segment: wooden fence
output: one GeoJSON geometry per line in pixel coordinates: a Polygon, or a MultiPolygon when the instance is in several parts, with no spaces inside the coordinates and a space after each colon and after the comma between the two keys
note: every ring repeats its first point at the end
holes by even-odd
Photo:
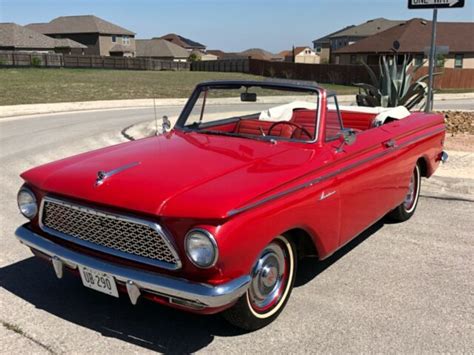
{"type": "MultiPolygon", "coordinates": [[[[434,89],[474,89],[474,69],[467,69],[445,68],[435,68],[435,72],[442,72],[442,75],[435,76],[434,81],[434,89]]],[[[428,74],[428,67],[423,67],[416,73],[415,78],[419,78],[424,75],[428,74]]]]}
{"type": "Polygon", "coordinates": [[[29,67],[47,67],[88,68],[115,69],[138,70],[190,70],[190,63],[186,62],[176,62],[169,60],[162,60],[150,58],[114,57],[79,55],[71,55],[56,53],[27,53],[7,51],[0,51],[0,66],[29,67]]]}
{"type": "Polygon", "coordinates": [[[26,67],[34,66],[39,67],[63,67],[63,55],[55,53],[28,53],[8,51],[0,51],[0,65],[3,66],[26,67]]]}
{"type": "MultiPolygon", "coordinates": [[[[315,81],[319,83],[325,83],[347,85],[351,85],[355,83],[371,83],[370,78],[365,67],[361,65],[314,64],[306,64],[283,62],[275,62],[251,59],[237,59],[233,60],[225,60],[197,62],[192,63],[191,70],[196,71],[208,71],[241,72],[270,77],[297,80],[302,80],[315,81]]],[[[442,71],[443,74],[435,78],[435,89],[474,89],[474,69],[467,69],[439,68],[435,71],[442,71]]],[[[423,67],[416,74],[416,79],[427,73],[428,68],[423,67]]],[[[371,66],[375,73],[379,73],[379,66],[371,66]]]]}
{"type": "Polygon", "coordinates": [[[196,61],[191,64],[191,70],[196,71],[222,72],[232,72],[249,73],[250,70],[249,65],[250,62],[249,59],[224,59],[226,60],[204,61],[196,61]]]}

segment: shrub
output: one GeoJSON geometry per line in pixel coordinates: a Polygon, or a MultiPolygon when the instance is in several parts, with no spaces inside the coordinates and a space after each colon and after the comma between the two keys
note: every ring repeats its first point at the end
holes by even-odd
{"type": "Polygon", "coordinates": [[[31,58],[31,65],[34,67],[40,67],[42,63],[42,61],[40,57],[35,56],[31,58]]]}

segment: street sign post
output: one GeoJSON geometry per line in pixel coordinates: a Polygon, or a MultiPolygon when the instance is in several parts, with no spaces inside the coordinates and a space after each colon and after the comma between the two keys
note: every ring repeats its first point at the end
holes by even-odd
{"type": "Polygon", "coordinates": [[[431,40],[430,52],[429,57],[429,75],[428,92],[427,101],[425,109],[425,112],[431,112],[433,107],[433,77],[435,57],[436,45],[436,30],[438,9],[449,8],[460,8],[464,7],[465,0],[408,0],[408,9],[433,9],[432,31],[431,40]]]}

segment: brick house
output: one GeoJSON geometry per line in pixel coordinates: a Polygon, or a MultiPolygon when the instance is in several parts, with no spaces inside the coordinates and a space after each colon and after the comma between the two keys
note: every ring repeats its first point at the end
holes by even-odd
{"type": "Polygon", "coordinates": [[[406,21],[395,20],[391,20],[383,18],[376,18],[361,24],[348,26],[340,30],[313,41],[313,46],[315,50],[321,57],[321,62],[335,62],[332,53],[340,48],[353,44],[362,39],[369,37],[405,22],[406,21]]]}
{"type": "MultiPolygon", "coordinates": [[[[339,49],[334,52],[335,62],[339,64],[356,64],[363,60],[370,65],[378,64],[380,56],[393,54],[396,52],[400,54],[410,54],[414,59],[414,65],[427,65],[425,50],[431,43],[431,36],[432,22],[416,18],[348,46],[339,49]],[[399,45],[398,49],[393,48],[396,40],[399,45]]],[[[458,22],[439,22],[437,25],[437,35],[436,46],[449,46],[449,54],[438,58],[437,65],[449,68],[474,68],[474,41],[472,37],[474,32],[474,22],[468,22],[464,23],[458,22]]]]}
{"type": "Polygon", "coordinates": [[[82,16],[64,16],[56,18],[47,23],[35,23],[25,26],[28,28],[53,38],[57,38],[62,39],[67,38],[83,44],[87,46],[84,54],[107,56],[135,56],[136,51],[135,42],[135,33],[93,15],[86,15],[82,16]]]}

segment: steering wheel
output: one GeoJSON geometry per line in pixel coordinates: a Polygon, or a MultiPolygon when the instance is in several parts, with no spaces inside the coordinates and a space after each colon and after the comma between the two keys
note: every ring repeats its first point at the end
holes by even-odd
{"type": "Polygon", "coordinates": [[[290,137],[291,138],[293,138],[298,128],[301,131],[311,139],[313,138],[311,133],[305,128],[293,122],[285,121],[278,121],[280,122],[275,122],[275,123],[271,125],[268,131],[268,135],[271,136],[271,133],[272,131],[276,126],[285,124],[296,128],[292,133],[290,137]]]}

